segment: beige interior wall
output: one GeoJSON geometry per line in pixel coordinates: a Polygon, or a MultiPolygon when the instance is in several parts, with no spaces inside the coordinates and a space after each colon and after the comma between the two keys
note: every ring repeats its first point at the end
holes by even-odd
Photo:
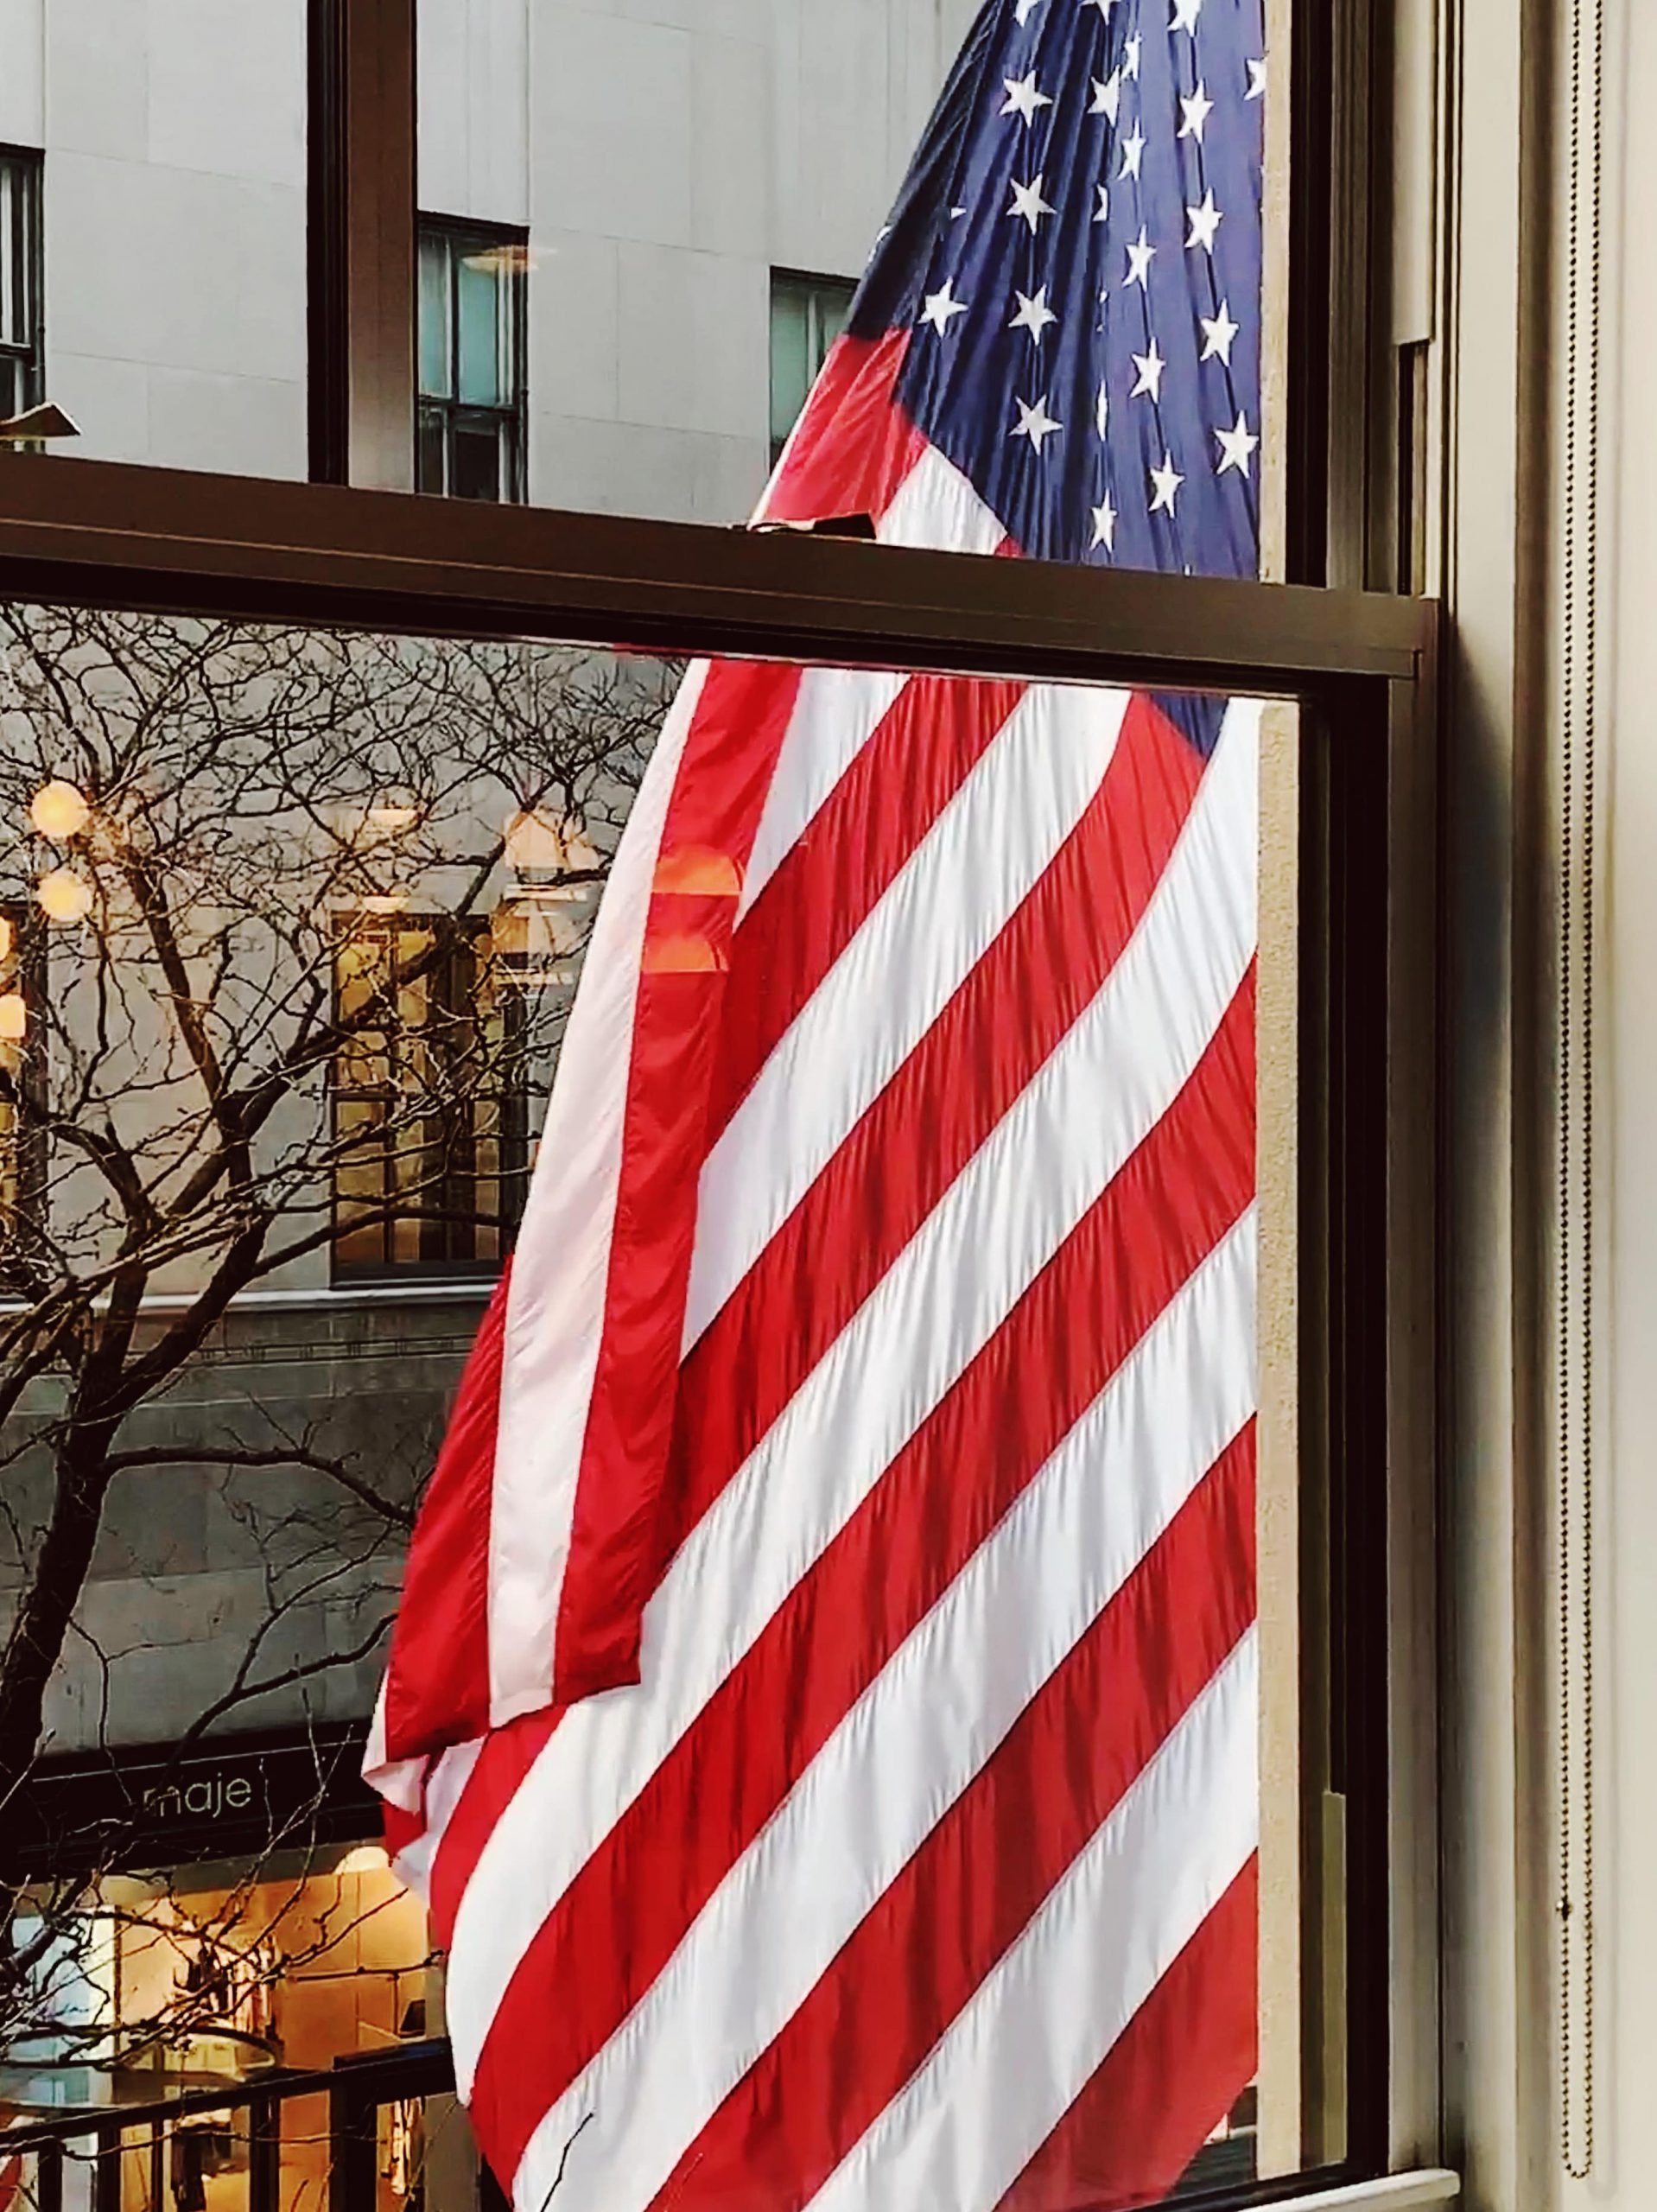
{"type": "MultiPolygon", "coordinates": [[[[1461,196],[1456,230],[1444,584],[1457,626],[1452,726],[1450,906],[1451,1122],[1450,1328],[1457,1370],[1447,1439],[1446,2052],[1452,2138],[1475,2210],[1641,2212],[1657,2202],[1648,2116],[1657,2047],[1657,1896],[1648,1866],[1657,1798],[1657,1497],[1649,1445],[1657,1411],[1657,1169],[1647,1133],[1657,1107],[1657,1040],[1650,977],[1657,915],[1657,421],[1646,392],[1657,327],[1644,215],[1656,186],[1657,11],[1647,0],[1467,0],[1452,169],[1461,196]],[[1595,1780],[1572,1777],[1574,1819],[1594,1818],[1594,2171],[1580,2183],[1560,2171],[1557,1724],[1561,1657],[1580,1685],[1584,1644],[1578,1593],[1561,1649],[1552,1367],[1559,1218],[1556,1183],[1556,958],[1566,593],[1579,623],[1597,613],[1599,882],[1595,1071],[1597,1231],[1591,1342],[1598,1408],[1591,1540],[1596,1580],[1595,1780]],[[1598,501],[1567,497],[1561,467],[1568,385],[1570,170],[1603,131],[1603,194],[1596,212],[1584,168],[1577,238],[1600,238],[1598,501]],[[1601,12],[1606,41],[1600,101],[1572,110],[1569,92],[1572,17],[1590,35],[1601,12]]],[[[1579,2087],[1589,2019],[1579,2004],[1571,2037],[1579,2087]]],[[[1579,1478],[1565,1494],[1573,1521],[1586,1510],[1579,1478]]]]}
{"type": "Polygon", "coordinates": [[[1448,1122],[1444,1200],[1445,1334],[1452,1377],[1442,1435],[1444,2063],[1448,2156],[1465,2171],[1470,2206],[1536,2212],[1549,2203],[1546,1958],[1552,1936],[1546,1885],[1546,1807],[1533,1801],[1539,1781],[1536,1669],[1546,1637],[1535,1605],[1535,1458],[1527,1409],[1537,1348],[1524,1334],[1522,1287],[1534,1203],[1521,1178],[1540,1088],[1526,1021],[1534,904],[1544,873],[1529,798],[1547,741],[1546,702],[1535,662],[1534,554],[1547,529],[1534,380],[1531,286],[1546,273],[1531,216],[1532,190],[1544,188],[1552,139],[1533,104],[1549,43],[1547,0],[1462,0],[1440,10],[1451,44],[1444,138],[1445,308],[1438,366],[1447,396],[1439,479],[1442,560],[1436,575],[1452,620],[1446,671],[1445,1035],[1448,1122]]]}

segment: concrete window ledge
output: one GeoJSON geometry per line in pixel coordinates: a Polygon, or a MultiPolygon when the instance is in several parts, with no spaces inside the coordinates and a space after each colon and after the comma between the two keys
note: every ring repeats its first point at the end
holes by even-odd
{"type": "Polygon", "coordinates": [[[1449,2170],[1433,2169],[1353,2183],[1286,2200],[1295,2212],[1337,2212],[1337,2208],[1365,2209],[1368,2212],[1418,2212],[1419,2208],[1440,2207],[1452,2203],[1460,2195],[1459,2177],[1449,2170]]]}

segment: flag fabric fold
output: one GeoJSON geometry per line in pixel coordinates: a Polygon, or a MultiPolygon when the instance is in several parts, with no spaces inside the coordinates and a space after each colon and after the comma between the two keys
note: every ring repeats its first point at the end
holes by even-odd
{"type": "MultiPolygon", "coordinates": [[[[716,662],[693,669],[669,718],[613,861],[568,1028],[517,1248],[479,1332],[416,1532],[369,1758],[402,1867],[432,1899],[460,2084],[494,2169],[526,2212],[558,2190],[611,2212],[646,2206],[1129,2203],[1171,2187],[1254,2069],[1254,950],[1258,707],[1039,684],[716,662]]],[[[867,512],[884,543],[1239,575],[1257,562],[1262,54],[1260,1],[988,0],[969,33],[856,300],[761,507],[770,520],[867,512]]]]}

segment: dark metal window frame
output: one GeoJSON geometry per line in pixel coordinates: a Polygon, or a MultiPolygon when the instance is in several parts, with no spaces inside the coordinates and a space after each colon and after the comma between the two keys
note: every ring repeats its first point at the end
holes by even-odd
{"type": "MultiPolygon", "coordinates": [[[[502,503],[523,503],[528,497],[528,379],[527,282],[523,267],[506,271],[511,324],[507,361],[504,364],[508,397],[492,406],[463,400],[458,395],[460,342],[459,283],[451,282],[448,350],[452,388],[450,396],[434,395],[416,385],[416,488],[423,492],[448,492],[454,478],[454,444],[456,430],[474,423],[488,423],[506,445],[502,503]],[[418,452],[424,420],[429,414],[441,418],[445,453],[445,486],[420,483],[418,452]]],[[[515,250],[527,255],[530,232],[524,226],[498,225],[422,212],[417,217],[416,253],[429,237],[444,239],[456,261],[466,248],[515,250]]]]}
{"type": "Polygon", "coordinates": [[[1346,1797],[1347,2155],[1342,2167],[1246,2194],[1260,2201],[1430,2156],[1437,2129],[1434,1672],[1436,994],[1438,957],[1436,609],[1428,602],[1349,592],[978,559],[812,537],[435,501],[21,455],[0,475],[0,591],[24,597],[302,623],[785,658],[1289,696],[1301,701],[1299,1052],[1301,1468],[1328,1548],[1311,1565],[1340,1626],[1320,1774],[1346,1797]]]}
{"type": "MultiPolygon", "coordinates": [[[[28,336],[21,342],[0,340],[0,362],[18,372],[17,412],[39,404],[45,396],[45,335],[42,191],[44,155],[38,149],[0,143],[0,168],[16,168],[25,188],[19,198],[16,219],[21,235],[13,240],[13,248],[23,270],[28,288],[28,336]]],[[[0,395],[0,416],[11,411],[0,395]]]]}

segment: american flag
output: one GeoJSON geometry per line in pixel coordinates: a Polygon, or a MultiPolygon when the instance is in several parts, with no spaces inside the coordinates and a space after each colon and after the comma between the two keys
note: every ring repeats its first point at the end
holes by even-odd
{"type": "MultiPolygon", "coordinates": [[[[416,1536],[371,1754],[403,1868],[431,1897],[459,2081],[486,2152],[522,2212],[590,2208],[1025,2208],[1121,2204],[1165,2192],[1252,2077],[1255,2057],[1254,959],[1258,708],[1080,688],[717,663],[694,669],[669,720],[613,868],[571,1020],[517,1252],[479,1333],[416,1536]]],[[[867,512],[885,543],[1237,575],[1257,565],[1263,55],[1260,0],[990,0],[976,20],[762,512],[777,521],[867,512]]]]}

